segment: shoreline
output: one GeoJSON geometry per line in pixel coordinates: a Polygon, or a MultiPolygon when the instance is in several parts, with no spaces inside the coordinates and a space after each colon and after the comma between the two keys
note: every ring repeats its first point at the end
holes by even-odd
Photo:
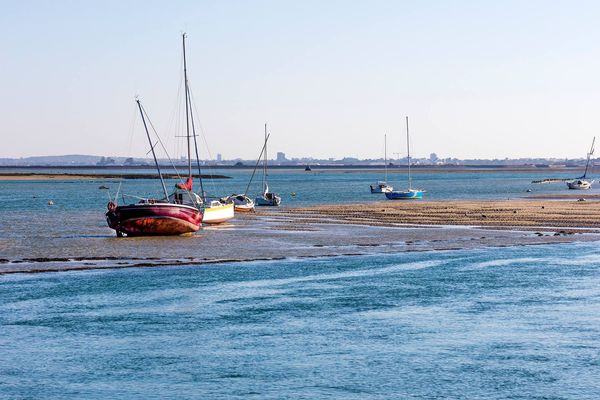
{"type": "MultiPolygon", "coordinates": [[[[253,214],[240,214],[229,224],[206,227],[190,237],[154,237],[116,238],[102,219],[102,214],[94,211],[81,212],[64,231],[78,233],[50,238],[44,228],[48,220],[33,221],[33,237],[16,235],[0,238],[0,274],[57,272],[66,271],[179,266],[197,267],[219,263],[268,261],[325,257],[397,254],[407,252],[462,250],[496,247],[527,246],[579,242],[600,241],[600,202],[581,202],[525,200],[488,201],[446,201],[392,202],[271,209],[260,208],[253,214]],[[79,226],[85,219],[90,225],[79,226]],[[31,246],[32,239],[37,245],[31,246]]],[[[49,218],[61,218],[50,213],[49,218]]]]}
{"type": "MultiPolygon", "coordinates": [[[[123,179],[127,180],[136,179],[158,179],[158,174],[83,174],[61,173],[22,173],[18,172],[12,173],[0,172],[0,181],[18,181],[41,180],[105,180],[109,179],[118,180],[123,179]]],[[[231,179],[231,177],[224,175],[206,175],[202,174],[202,179],[231,179]]],[[[172,174],[163,174],[163,179],[179,179],[179,176],[172,174]]],[[[200,178],[197,174],[193,178],[200,178]]]]}

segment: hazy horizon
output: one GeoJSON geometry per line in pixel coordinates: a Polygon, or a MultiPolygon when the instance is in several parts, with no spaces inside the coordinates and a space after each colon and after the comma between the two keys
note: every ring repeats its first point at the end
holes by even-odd
{"type": "Polygon", "coordinates": [[[0,18],[0,46],[3,56],[0,80],[3,90],[0,158],[77,154],[145,158],[148,148],[135,107],[134,96],[139,95],[173,158],[183,154],[182,140],[173,138],[180,130],[176,101],[181,78],[181,31],[188,34],[188,67],[192,89],[210,153],[201,145],[201,158],[213,158],[220,152],[224,159],[256,159],[263,142],[263,124],[267,121],[272,135],[269,145],[270,159],[280,150],[288,157],[341,158],[380,158],[383,154],[383,134],[388,133],[388,155],[406,154],[404,116],[411,116],[411,153],[420,158],[435,152],[441,158],[584,158],[593,137],[600,128],[596,110],[600,105],[599,85],[600,55],[598,48],[600,4],[589,1],[567,2],[437,2],[419,3],[399,1],[352,2],[334,1],[172,2],[31,2],[5,3],[0,18]]]}

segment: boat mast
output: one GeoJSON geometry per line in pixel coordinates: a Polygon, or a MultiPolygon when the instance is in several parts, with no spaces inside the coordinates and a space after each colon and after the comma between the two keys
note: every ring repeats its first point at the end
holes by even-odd
{"type": "Polygon", "coordinates": [[[406,116],[406,122],[407,152],[408,173],[408,178],[409,190],[412,190],[411,168],[410,147],[409,134],[409,129],[408,116],[406,116]]]}
{"type": "Polygon", "coordinates": [[[268,187],[267,166],[267,141],[268,137],[267,132],[267,123],[265,123],[265,138],[264,153],[263,174],[264,179],[263,184],[263,193],[265,193],[268,191],[268,187]]]}
{"type": "Polygon", "coordinates": [[[159,176],[163,189],[166,199],[170,198],[169,197],[165,184],[160,168],[159,164],[157,160],[151,138],[149,133],[144,115],[144,111],[138,98],[136,100],[141,116],[145,130],[149,143],[153,157],[159,176]]]}
{"type": "MultiPolygon", "coordinates": [[[[188,119],[187,117],[188,107],[189,105],[189,120],[191,121],[192,135],[194,140],[194,144],[196,160],[198,171],[198,177],[199,179],[201,196],[203,203],[207,203],[206,202],[205,192],[203,187],[202,174],[200,163],[199,154],[194,121],[191,103],[191,95],[188,83],[187,76],[186,60],[185,47],[185,39],[186,35],[184,32],[183,37],[184,72],[185,88],[186,112],[186,124],[188,119]]],[[[188,132],[187,138],[188,142],[188,160],[189,176],[191,179],[191,164],[189,140],[189,127],[188,132]]]]}
{"type": "Polygon", "coordinates": [[[583,177],[584,178],[586,178],[591,157],[593,155],[594,151],[595,138],[594,136],[593,141],[590,150],[587,155],[587,159],[585,171],[583,177]]]}
{"type": "Polygon", "coordinates": [[[186,125],[187,151],[188,167],[188,179],[192,180],[192,174],[191,151],[190,135],[189,116],[189,97],[187,73],[186,50],[185,41],[186,37],[186,33],[182,33],[183,53],[184,72],[185,94],[185,103],[186,125]]]}
{"type": "MultiPolygon", "coordinates": [[[[198,177],[200,185],[201,196],[203,203],[206,203],[206,199],[205,192],[203,186],[202,173],[200,163],[198,147],[196,136],[195,127],[192,110],[190,108],[190,116],[192,127],[192,135],[194,139],[194,145],[197,165],[198,171],[198,177]]],[[[190,104],[191,102],[191,97],[190,99],[190,104]]]]}
{"type": "Polygon", "coordinates": [[[384,134],[384,154],[385,172],[385,182],[387,183],[388,176],[387,172],[387,134],[384,134]]]}
{"type": "Polygon", "coordinates": [[[263,152],[265,151],[265,147],[268,140],[268,136],[267,136],[255,165],[251,177],[243,194],[244,194],[245,197],[247,194],[254,177],[257,169],[263,157],[263,152]]]}

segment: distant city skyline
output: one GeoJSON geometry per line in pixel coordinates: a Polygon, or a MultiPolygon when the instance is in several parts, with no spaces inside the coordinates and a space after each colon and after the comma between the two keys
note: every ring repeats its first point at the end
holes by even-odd
{"type": "Polygon", "coordinates": [[[289,158],[382,158],[383,136],[387,133],[389,158],[406,155],[404,115],[410,116],[411,152],[420,159],[435,153],[441,158],[481,159],[528,158],[584,158],[593,136],[600,132],[600,50],[597,45],[600,38],[600,3],[592,1],[418,2],[383,0],[372,2],[331,0],[298,2],[266,0],[243,2],[178,1],[170,3],[137,0],[92,2],[5,2],[0,17],[0,48],[3,58],[0,76],[2,114],[0,158],[71,154],[92,154],[100,156],[145,157],[149,148],[136,113],[134,97],[139,95],[173,159],[184,154],[177,117],[177,96],[181,75],[180,32],[187,31],[190,81],[202,128],[201,159],[257,159],[263,142],[263,123],[270,123],[269,159],[281,151],[289,158]]]}

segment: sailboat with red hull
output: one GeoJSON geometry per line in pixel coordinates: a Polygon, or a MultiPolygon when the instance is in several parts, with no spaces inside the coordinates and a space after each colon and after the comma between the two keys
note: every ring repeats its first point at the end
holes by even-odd
{"type": "Polygon", "coordinates": [[[136,204],[121,206],[109,206],[109,210],[106,214],[108,225],[117,232],[118,237],[124,233],[128,236],[176,235],[180,235],[194,232],[199,230],[202,220],[202,215],[197,208],[190,206],[168,203],[157,203],[151,204],[136,204]]]}
{"type": "MultiPolygon", "coordinates": [[[[202,199],[193,192],[193,186],[191,156],[190,116],[191,112],[187,98],[187,78],[186,80],[186,119],[188,174],[186,182],[177,184],[174,192],[169,195],[157,159],[146,121],[147,115],[139,100],[136,100],[146,134],[165,197],[161,199],[143,199],[137,203],[121,206],[112,201],[108,203],[106,217],[109,227],[116,231],[117,236],[148,236],[189,234],[199,230],[203,220],[202,199]]],[[[185,61],[185,33],[183,39],[184,57],[185,61]]]]}

